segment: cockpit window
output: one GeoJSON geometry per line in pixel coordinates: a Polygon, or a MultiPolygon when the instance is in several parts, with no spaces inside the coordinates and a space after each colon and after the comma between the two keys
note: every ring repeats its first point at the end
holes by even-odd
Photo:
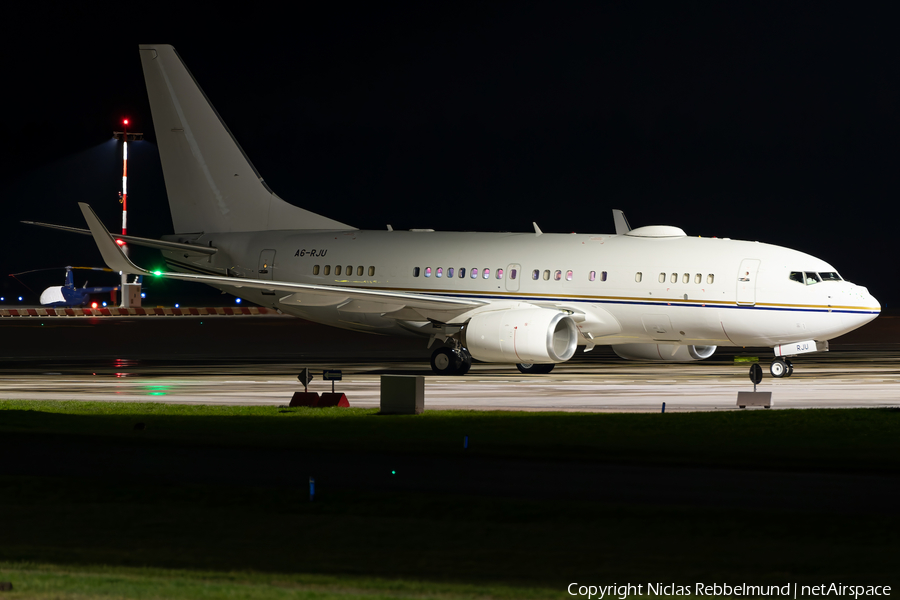
{"type": "Polygon", "coordinates": [[[802,272],[791,272],[790,275],[790,280],[803,284],[805,284],[805,281],[804,276],[802,272]]]}
{"type": "Polygon", "coordinates": [[[822,281],[842,281],[842,279],[837,272],[820,272],[818,274],[822,281]]]}
{"type": "Polygon", "coordinates": [[[807,285],[812,285],[818,283],[820,280],[818,276],[815,272],[805,272],[805,279],[807,285]]]}

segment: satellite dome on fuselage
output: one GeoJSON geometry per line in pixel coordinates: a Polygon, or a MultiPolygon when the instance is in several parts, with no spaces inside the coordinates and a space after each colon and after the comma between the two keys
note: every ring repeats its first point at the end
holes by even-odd
{"type": "Polygon", "coordinates": [[[672,226],[659,225],[641,227],[631,230],[624,234],[628,236],[637,237],[661,238],[668,237],[686,237],[686,233],[680,228],[672,226]]]}

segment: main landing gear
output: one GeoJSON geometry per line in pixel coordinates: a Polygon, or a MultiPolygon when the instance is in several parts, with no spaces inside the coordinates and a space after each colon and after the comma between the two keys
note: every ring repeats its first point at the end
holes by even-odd
{"type": "Polygon", "coordinates": [[[770,372],[772,376],[776,378],[789,377],[793,374],[793,366],[790,360],[781,358],[777,358],[770,364],[770,372]]]}
{"type": "Polygon", "coordinates": [[[431,360],[431,366],[434,372],[439,375],[465,375],[470,369],[472,360],[471,356],[465,349],[459,348],[442,347],[437,349],[432,355],[431,360]]]}
{"type": "Polygon", "coordinates": [[[553,369],[555,365],[553,364],[531,364],[521,363],[516,365],[517,369],[522,373],[527,374],[549,374],[553,369]]]}

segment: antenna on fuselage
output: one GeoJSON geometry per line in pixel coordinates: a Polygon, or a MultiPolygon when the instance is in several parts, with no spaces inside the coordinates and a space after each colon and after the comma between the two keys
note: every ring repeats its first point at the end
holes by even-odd
{"type": "Polygon", "coordinates": [[[615,226],[615,231],[617,235],[623,235],[627,233],[632,229],[629,224],[625,216],[623,211],[618,209],[612,209],[613,214],[615,226]]]}

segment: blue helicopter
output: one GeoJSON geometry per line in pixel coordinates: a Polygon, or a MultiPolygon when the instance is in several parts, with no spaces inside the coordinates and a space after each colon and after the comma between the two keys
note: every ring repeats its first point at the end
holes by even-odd
{"type": "MultiPolygon", "coordinates": [[[[89,287],[86,281],[81,288],[75,286],[73,270],[77,269],[84,270],[114,272],[110,269],[106,268],[76,267],[66,266],[65,285],[46,288],[40,295],[40,304],[49,307],[79,307],[89,304],[91,294],[119,292],[120,286],[89,287]]],[[[14,278],[18,275],[56,269],[38,269],[10,275],[14,278]]]]}

